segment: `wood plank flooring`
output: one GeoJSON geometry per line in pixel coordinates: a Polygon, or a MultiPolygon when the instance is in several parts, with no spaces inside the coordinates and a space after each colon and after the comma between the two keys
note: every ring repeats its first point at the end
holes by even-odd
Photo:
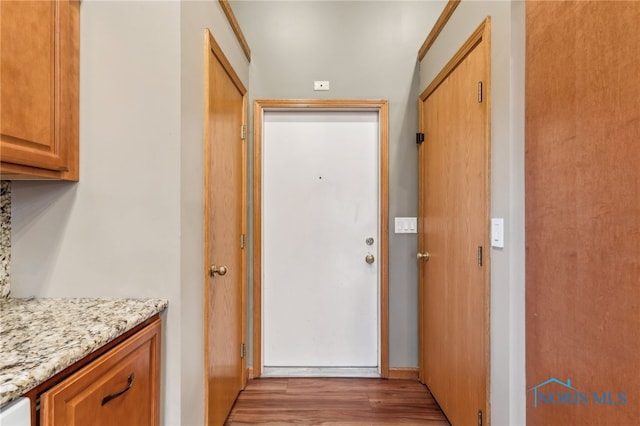
{"type": "Polygon", "coordinates": [[[316,378],[284,379],[260,379],[250,380],[246,388],[239,396],[225,424],[230,425],[378,425],[450,425],[426,387],[415,380],[395,380],[340,378],[332,379],[316,378]]]}

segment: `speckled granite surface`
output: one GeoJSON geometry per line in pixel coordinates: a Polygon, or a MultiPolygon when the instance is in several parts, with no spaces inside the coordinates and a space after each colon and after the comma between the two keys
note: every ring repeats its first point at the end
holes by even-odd
{"type": "Polygon", "coordinates": [[[10,181],[0,181],[0,299],[7,298],[10,292],[10,269],[11,247],[11,190],[10,181]]]}
{"type": "Polygon", "coordinates": [[[167,307],[167,301],[161,299],[10,299],[0,300],[0,407],[23,394],[54,375],[167,307]]]}

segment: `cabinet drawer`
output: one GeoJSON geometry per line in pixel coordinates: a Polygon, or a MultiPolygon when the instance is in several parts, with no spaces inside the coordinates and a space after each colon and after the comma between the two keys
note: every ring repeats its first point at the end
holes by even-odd
{"type": "Polygon", "coordinates": [[[41,425],[46,426],[108,426],[154,426],[159,424],[159,377],[160,319],[145,328],[104,355],[55,386],[41,396],[41,425]]]}

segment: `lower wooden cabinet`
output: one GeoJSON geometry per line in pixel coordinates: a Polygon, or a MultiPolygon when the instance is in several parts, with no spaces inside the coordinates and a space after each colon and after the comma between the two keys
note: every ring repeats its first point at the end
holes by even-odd
{"type": "Polygon", "coordinates": [[[160,335],[160,320],[158,319],[134,335],[41,395],[41,426],[154,426],[159,424],[160,335]]]}

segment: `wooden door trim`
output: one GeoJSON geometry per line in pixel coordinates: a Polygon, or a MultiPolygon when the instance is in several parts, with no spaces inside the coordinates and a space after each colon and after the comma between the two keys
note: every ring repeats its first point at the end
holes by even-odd
{"type": "MultiPolygon", "coordinates": [[[[490,350],[490,291],[491,281],[490,240],[489,223],[491,204],[491,88],[491,20],[488,16],[472,34],[421,94],[418,102],[419,120],[419,131],[424,133],[424,102],[442,83],[479,43],[484,42],[484,52],[486,67],[486,75],[483,84],[483,102],[486,102],[485,136],[484,140],[485,148],[485,159],[486,177],[484,182],[486,197],[486,201],[484,214],[487,219],[486,223],[484,241],[484,260],[485,264],[483,277],[485,302],[484,311],[485,318],[484,337],[485,344],[483,349],[486,362],[485,392],[487,399],[485,404],[484,419],[485,424],[490,424],[490,389],[491,373],[490,350]]],[[[425,343],[423,333],[419,331],[419,379],[425,383],[423,355],[425,343]]],[[[419,322],[423,325],[425,310],[422,285],[419,285],[419,322]]],[[[419,171],[419,195],[422,187],[424,176],[419,171]]],[[[420,213],[424,209],[422,197],[418,197],[419,209],[420,213]]],[[[425,247],[419,247],[419,251],[423,251],[425,247]]]]}
{"type": "Polygon", "coordinates": [[[218,0],[218,2],[229,22],[238,42],[244,53],[244,55],[247,59],[247,61],[251,62],[251,50],[242,30],[238,21],[235,14],[229,3],[229,0],[218,0]]]}
{"type": "MultiPolygon", "coordinates": [[[[223,66],[223,67],[238,89],[243,95],[246,95],[247,90],[238,75],[233,68],[233,67],[221,48],[209,30],[205,28],[205,57],[208,58],[208,53],[210,50],[223,66]]],[[[208,64],[205,64],[205,72],[209,72],[208,64]]],[[[208,82],[205,82],[205,86],[208,87],[208,82]]],[[[209,102],[205,100],[205,104],[209,102]]]]}
{"type": "Polygon", "coordinates": [[[418,54],[418,61],[422,61],[426,54],[448,22],[451,17],[458,6],[461,0],[449,0],[436,22],[434,26],[420,48],[418,54]]]}
{"type": "Polygon", "coordinates": [[[380,283],[379,320],[380,339],[379,343],[380,359],[380,373],[382,378],[389,377],[388,321],[388,191],[388,138],[389,134],[388,119],[388,100],[349,100],[345,99],[329,100],[296,100],[286,99],[282,100],[269,99],[254,101],[253,198],[253,377],[260,377],[262,370],[262,212],[262,135],[263,115],[264,109],[333,109],[337,110],[354,109],[364,109],[377,110],[379,114],[380,135],[379,142],[380,168],[379,172],[380,186],[379,204],[380,208],[380,283]]]}
{"type": "MultiPolygon", "coordinates": [[[[440,85],[477,45],[484,40],[487,42],[485,52],[490,76],[490,17],[487,17],[465,42],[434,79],[420,95],[420,103],[424,102],[440,85]]],[[[490,92],[487,87],[487,102],[489,102],[489,96],[490,92]]]]}
{"type": "MultiPolygon", "coordinates": [[[[209,238],[210,226],[207,219],[211,206],[211,201],[208,189],[210,185],[211,179],[208,166],[211,160],[210,155],[210,138],[211,132],[208,114],[210,108],[209,93],[211,89],[209,82],[210,69],[209,62],[209,55],[213,54],[227,73],[243,97],[242,123],[245,127],[247,123],[247,90],[220,47],[209,30],[204,29],[204,52],[203,56],[204,62],[204,113],[203,117],[204,123],[203,135],[204,139],[204,185],[203,189],[204,209],[204,224],[203,281],[204,295],[203,302],[204,306],[203,325],[205,387],[204,391],[205,413],[205,425],[209,422],[208,404],[209,396],[209,386],[206,380],[206,374],[210,355],[209,351],[208,324],[210,316],[209,307],[209,279],[208,254],[211,242],[209,238]]],[[[241,294],[241,341],[247,344],[247,284],[247,245],[241,252],[241,281],[242,285],[241,294]]],[[[245,137],[242,148],[242,163],[241,167],[242,179],[242,232],[246,237],[247,231],[247,141],[245,137]]],[[[246,385],[247,379],[246,356],[241,359],[241,373],[242,389],[246,385]]]]}
{"type": "Polygon", "coordinates": [[[236,18],[231,6],[227,0],[218,0],[221,7],[243,51],[248,61],[251,61],[251,51],[248,43],[245,38],[241,28],[236,18]]]}

